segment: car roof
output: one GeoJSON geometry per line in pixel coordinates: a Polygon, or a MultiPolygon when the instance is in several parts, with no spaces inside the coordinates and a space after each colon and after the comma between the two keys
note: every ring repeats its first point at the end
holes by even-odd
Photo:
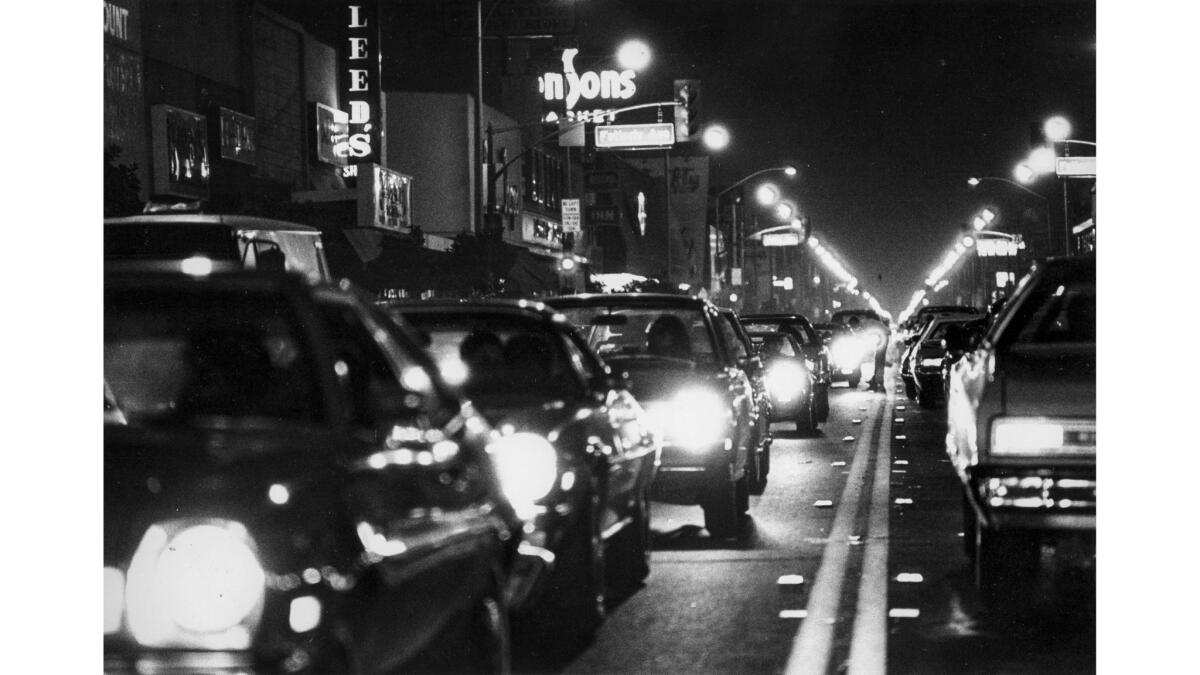
{"type": "Polygon", "coordinates": [[[319,234],[320,229],[292,222],[254,216],[231,214],[161,213],[104,219],[105,226],[116,225],[157,225],[200,226],[223,225],[234,228],[273,231],[284,231],[304,233],[319,234]]]}
{"type": "Polygon", "coordinates": [[[666,293],[588,293],[547,298],[543,301],[548,305],[555,308],[568,308],[594,306],[619,305],[642,305],[688,307],[694,307],[699,308],[711,305],[708,301],[696,296],[670,294],[666,293]]]}

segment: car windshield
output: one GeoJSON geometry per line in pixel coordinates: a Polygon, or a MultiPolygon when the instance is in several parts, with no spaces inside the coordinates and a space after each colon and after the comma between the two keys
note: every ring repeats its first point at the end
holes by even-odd
{"type": "Polygon", "coordinates": [[[779,330],[788,330],[801,345],[811,345],[817,343],[817,336],[805,326],[798,322],[782,320],[773,320],[755,319],[749,320],[743,319],[743,325],[747,331],[772,332],[779,330]]]}
{"type": "Polygon", "coordinates": [[[1090,275],[1072,279],[1044,279],[1037,287],[1030,290],[1030,294],[1005,329],[1001,342],[1011,345],[1035,345],[1062,344],[1086,345],[1094,349],[1096,338],[1096,298],[1094,268],[1090,275]]]}
{"type": "Polygon", "coordinates": [[[410,324],[427,335],[430,341],[428,348],[447,382],[461,386],[467,396],[478,401],[541,401],[582,396],[585,392],[584,383],[578,369],[574,367],[560,337],[542,321],[527,317],[488,313],[445,312],[439,313],[396,311],[410,324]]]}
{"type": "Polygon", "coordinates": [[[560,310],[571,322],[580,327],[590,347],[603,357],[642,355],[662,356],[685,359],[700,363],[715,362],[717,352],[705,313],[700,307],[606,306],[586,306],[560,310]]]}
{"type": "Polygon", "coordinates": [[[251,418],[313,422],[321,419],[323,407],[315,383],[315,367],[294,314],[283,298],[261,293],[137,289],[108,291],[105,300],[104,376],[129,423],[180,422],[209,417],[251,418]]]}
{"type": "Polygon", "coordinates": [[[777,333],[760,333],[750,335],[750,339],[755,345],[759,347],[760,353],[765,357],[782,356],[793,357],[797,355],[792,345],[792,341],[786,335],[777,333]]]}

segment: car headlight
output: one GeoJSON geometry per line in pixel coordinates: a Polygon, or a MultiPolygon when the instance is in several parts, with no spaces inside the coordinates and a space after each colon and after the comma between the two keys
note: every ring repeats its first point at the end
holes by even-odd
{"type": "Polygon", "coordinates": [[[666,402],[649,404],[646,408],[649,415],[669,444],[693,451],[702,451],[726,438],[731,414],[729,405],[717,392],[699,387],[682,389],[666,402]]]}
{"type": "Polygon", "coordinates": [[[935,358],[925,358],[921,360],[920,365],[927,368],[932,367],[940,368],[944,360],[940,357],[935,358]]]}
{"type": "Polygon", "coordinates": [[[991,432],[991,453],[998,456],[1084,455],[1095,456],[1095,421],[1079,420],[1058,420],[1039,418],[1010,417],[997,419],[993,422],[991,432]]]}
{"type": "Polygon", "coordinates": [[[528,520],[533,514],[535,502],[549,493],[557,478],[558,472],[557,454],[552,444],[544,436],[528,432],[519,432],[500,437],[488,444],[487,449],[497,470],[500,483],[505,495],[520,517],[528,520]]]}
{"type": "Polygon", "coordinates": [[[153,525],[146,532],[131,561],[125,585],[126,620],[133,637],[143,646],[211,649],[247,649],[262,614],[265,586],[265,574],[254,551],[254,545],[243,525],[234,521],[214,520],[210,521],[179,521],[153,525]]]}
{"type": "Polygon", "coordinates": [[[768,370],[765,377],[766,386],[772,397],[781,402],[788,402],[803,395],[807,386],[808,372],[796,363],[788,362],[781,362],[772,365],[768,370]]]}
{"type": "Polygon", "coordinates": [[[865,351],[860,341],[853,338],[844,338],[833,342],[831,353],[834,362],[838,368],[843,370],[856,368],[862,361],[865,351]]]}

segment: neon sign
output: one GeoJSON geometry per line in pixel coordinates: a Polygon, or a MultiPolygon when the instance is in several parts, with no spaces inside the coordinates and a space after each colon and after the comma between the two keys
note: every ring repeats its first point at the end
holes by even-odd
{"type": "Polygon", "coordinates": [[[345,94],[349,109],[349,130],[346,147],[346,154],[351,164],[381,162],[381,138],[379,82],[380,78],[378,36],[376,22],[378,17],[377,2],[359,2],[347,5],[347,42],[343,57],[345,80],[345,94]]]}
{"type": "Polygon", "coordinates": [[[637,90],[634,80],[637,72],[629,68],[623,71],[607,70],[598,72],[590,71],[576,73],[574,59],[579,49],[572,48],[563,50],[562,59],[563,73],[548,72],[538,77],[540,91],[546,101],[563,100],[568,111],[573,110],[581,98],[588,101],[599,99],[612,100],[626,100],[634,96],[637,90]]]}

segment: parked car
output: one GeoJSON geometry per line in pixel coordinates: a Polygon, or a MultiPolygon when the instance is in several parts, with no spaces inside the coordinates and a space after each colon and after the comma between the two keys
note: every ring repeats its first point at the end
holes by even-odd
{"type": "Polygon", "coordinates": [[[770,470],[770,454],[773,438],[770,431],[771,408],[771,398],[768,390],[766,378],[767,371],[752,342],[735,311],[729,308],[719,308],[720,315],[732,328],[736,338],[732,343],[736,353],[736,359],[748,376],[754,389],[755,413],[755,434],[750,446],[757,450],[748,463],[748,482],[750,494],[758,496],[764,493],[770,470]]]}
{"type": "Polygon", "coordinates": [[[948,327],[942,342],[945,351],[942,368],[942,400],[948,400],[949,396],[951,374],[956,364],[968,353],[977,347],[980,341],[990,325],[990,316],[971,320],[959,323],[953,323],[948,327]]]}
{"type": "Polygon", "coordinates": [[[651,293],[570,295],[547,299],[547,304],[558,310],[583,331],[589,344],[614,370],[628,374],[632,393],[651,416],[663,440],[661,463],[652,488],[655,500],[681,504],[699,504],[704,510],[705,527],[715,539],[736,536],[740,531],[740,519],[749,509],[748,463],[754,455],[754,390],[749,378],[738,362],[733,330],[710,302],[694,297],[651,293]]]}
{"type": "Polygon", "coordinates": [[[781,332],[761,332],[757,331],[749,334],[765,364],[767,388],[771,398],[770,421],[793,421],[797,431],[804,435],[814,434],[817,429],[814,398],[815,380],[807,366],[801,348],[791,333],[781,332]]]}
{"type": "Polygon", "coordinates": [[[803,352],[806,363],[815,380],[814,396],[816,421],[822,423],[828,420],[829,410],[828,391],[832,381],[832,370],[830,366],[830,353],[807,319],[801,314],[756,314],[741,316],[742,322],[747,331],[771,331],[782,330],[790,333],[795,337],[803,352]]]}
{"type": "Polygon", "coordinates": [[[104,433],[104,640],[106,672],[335,672],[508,670],[509,638],[505,589],[521,537],[521,523],[505,498],[489,453],[524,451],[521,438],[496,438],[484,419],[447,391],[431,361],[406,331],[387,331],[355,293],[286,275],[220,271],[193,275],[110,271],[105,278],[104,377],[129,424],[107,424],[104,433]]]}
{"type": "Polygon", "coordinates": [[[640,405],[627,390],[625,381],[602,362],[565,318],[537,303],[498,300],[463,303],[430,303],[390,304],[385,311],[421,332],[445,379],[455,383],[501,433],[527,439],[520,455],[496,457],[503,477],[511,474],[509,499],[526,522],[525,540],[546,554],[521,560],[539,564],[518,566],[512,596],[514,614],[530,616],[549,633],[567,631],[587,637],[603,622],[606,585],[618,588],[639,582],[649,574],[650,520],[649,490],[658,462],[659,444],[640,405]]]}
{"type": "Polygon", "coordinates": [[[1055,566],[1094,568],[1096,512],[1096,282],[1094,255],[1038,261],[1023,280],[978,346],[961,359],[952,372],[948,405],[947,451],[964,489],[964,535],[983,597],[987,602],[1022,605],[1029,600],[1038,579],[1047,579],[1042,564],[1044,547],[1053,548],[1055,566]]]}
{"type": "Polygon", "coordinates": [[[331,281],[320,231],[316,228],[290,222],[253,216],[210,214],[187,212],[163,212],[120,218],[105,219],[104,254],[106,263],[137,261],[189,261],[203,269],[207,262],[234,263],[247,269],[285,270],[302,274],[315,281],[331,281]]]}
{"type": "Polygon", "coordinates": [[[868,360],[870,348],[860,336],[856,335],[843,323],[817,323],[812,326],[828,349],[831,367],[831,382],[845,381],[850,389],[858,388],[862,375],[862,363],[868,360]]]}
{"type": "Polygon", "coordinates": [[[931,408],[941,401],[944,393],[943,370],[947,353],[945,338],[950,327],[986,318],[981,316],[959,315],[950,315],[932,320],[908,354],[909,361],[904,370],[909,373],[913,382],[918,403],[922,408],[931,408]]]}

